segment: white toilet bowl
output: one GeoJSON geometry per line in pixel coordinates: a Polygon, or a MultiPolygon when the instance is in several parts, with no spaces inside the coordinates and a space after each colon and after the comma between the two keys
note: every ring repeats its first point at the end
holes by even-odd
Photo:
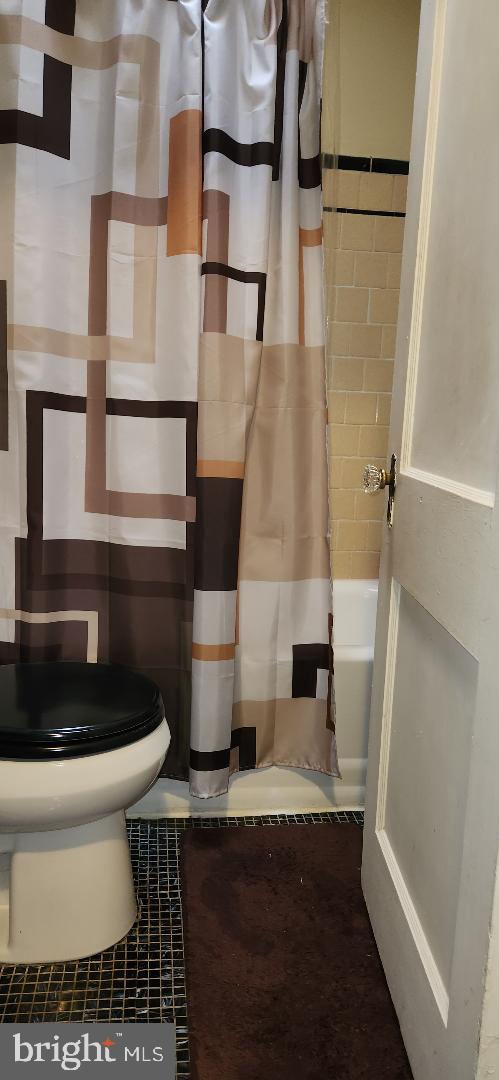
{"type": "Polygon", "coordinates": [[[0,963],[48,963],[80,958],[105,949],[127,934],[136,919],[137,909],[125,823],[125,809],[140,799],[156,780],[171,740],[159,691],[150,680],[110,665],[27,664],[15,666],[16,689],[4,691],[9,675],[7,667],[0,668],[0,963]],[[119,681],[118,701],[109,686],[102,703],[81,692],[81,681],[72,687],[71,668],[85,669],[77,678],[119,681]],[[16,727],[12,716],[30,713],[30,726],[16,727]],[[35,688],[30,688],[28,709],[26,705],[26,683],[35,668],[35,688]],[[48,692],[44,680],[40,689],[40,668],[48,678],[50,701],[40,701],[48,692]],[[69,689],[79,700],[75,718],[75,700],[67,705],[69,689]],[[62,691],[56,684],[64,680],[62,691]]]}

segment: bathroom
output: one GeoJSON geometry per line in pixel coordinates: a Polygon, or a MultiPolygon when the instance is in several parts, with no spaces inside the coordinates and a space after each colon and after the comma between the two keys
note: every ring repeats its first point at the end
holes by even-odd
{"type": "Polygon", "coordinates": [[[498,608],[496,515],[498,398],[495,189],[499,160],[493,137],[498,10],[486,0],[479,21],[468,0],[119,0],[0,0],[0,1044],[8,1062],[16,1031],[29,1061],[40,1023],[51,1041],[89,1032],[112,1061],[120,1038],[164,1041],[163,1074],[187,1080],[293,1078],[461,1080],[491,1076],[499,1066],[497,891],[499,804],[495,792],[498,608]]]}

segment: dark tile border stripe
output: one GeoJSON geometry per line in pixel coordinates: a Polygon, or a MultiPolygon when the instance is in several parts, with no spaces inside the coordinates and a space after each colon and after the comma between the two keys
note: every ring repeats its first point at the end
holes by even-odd
{"type": "Polygon", "coordinates": [[[409,175],[409,161],[393,159],[375,158],[371,158],[371,172],[405,175],[409,175]]]}
{"type": "Polygon", "coordinates": [[[405,218],[405,213],[403,212],[386,211],[366,209],[354,209],[339,207],[335,209],[335,213],[375,216],[401,218],[405,218]]]}
{"type": "Polygon", "coordinates": [[[322,169],[337,169],[355,171],[408,175],[409,171],[409,161],[374,157],[367,157],[343,155],[336,155],[325,153],[322,156],[322,169]]]}
{"type": "Polygon", "coordinates": [[[332,213],[351,214],[386,217],[405,218],[407,215],[403,212],[381,211],[361,209],[337,208],[330,206],[323,206],[323,213],[332,213]]]}

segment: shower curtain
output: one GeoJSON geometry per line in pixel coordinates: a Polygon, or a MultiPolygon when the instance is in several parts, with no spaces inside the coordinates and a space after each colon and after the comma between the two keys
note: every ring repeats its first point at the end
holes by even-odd
{"type": "Polygon", "coordinates": [[[328,521],[319,128],[324,10],[319,0],[0,0],[0,662],[51,660],[123,663],[148,674],[160,685],[173,738],[164,774],[189,781],[193,794],[205,797],[225,792],[230,772],[275,764],[305,767],[338,775],[334,737],[328,521]]]}

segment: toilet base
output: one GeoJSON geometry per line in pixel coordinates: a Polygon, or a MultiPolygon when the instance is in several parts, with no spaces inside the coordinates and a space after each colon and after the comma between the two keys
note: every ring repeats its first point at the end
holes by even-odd
{"type": "Polygon", "coordinates": [[[124,812],[120,811],[85,825],[45,832],[0,834],[0,963],[42,964],[74,960],[100,952],[116,943],[130,930],[136,918],[137,910],[124,812]]]}

